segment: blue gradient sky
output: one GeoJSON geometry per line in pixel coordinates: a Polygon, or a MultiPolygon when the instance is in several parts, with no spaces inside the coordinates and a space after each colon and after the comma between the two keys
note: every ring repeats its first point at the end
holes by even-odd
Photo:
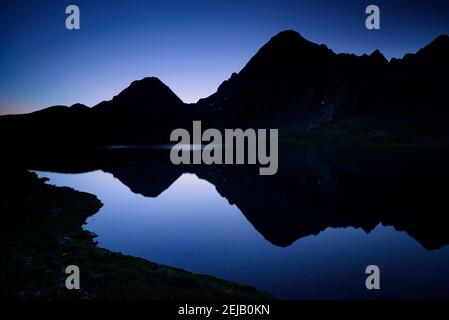
{"type": "Polygon", "coordinates": [[[221,82],[229,77],[232,72],[238,72],[270,37],[285,29],[295,29],[311,41],[325,44],[336,52],[369,53],[378,47],[388,58],[401,56],[408,52],[415,52],[440,34],[449,32],[449,1],[338,1],[324,0],[302,1],[233,1],[116,1],[112,0],[32,1],[16,0],[0,5],[0,114],[27,112],[58,104],[69,105],[78,102],[92,106],[103,100],[109,100],[133,81],[148,76],[157,76],[165,83],[185,102],[194,102],[213,93],[221,82]],[[381,10],[381,31],[369,31],[364,28],[365,8],[369,4],[378,4],[381,10]],[[65,30],[65,6],[76,3],[81,9],[81,30],[65,30]]]}

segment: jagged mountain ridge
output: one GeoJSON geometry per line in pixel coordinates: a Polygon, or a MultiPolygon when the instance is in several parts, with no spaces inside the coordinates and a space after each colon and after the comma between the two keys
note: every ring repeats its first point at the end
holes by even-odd
{"type": "Polygon", "coordinates": [[[39,128],[36,139],[63,139],[69,135],[74,140],[87,139],[103,144],[122,142],[166,142],[170,131],[177,127],[189,127],[193,119],[203,120],[206,126],[222,128],[227,127],[260,127],[279,128],[282,135],[299,135],[323,138],[332,137],[331,142],[358,135],[363,132],[380,134],[381,140],[396,135],[403,139],[417,140],[423,132],[427,135],[449,137],[446,128],[449,111],[449,102],[447,94],[449,88],[448,71],[449,36],[445,35],[440,36],[415,54],[406,54],[403,59],[393,59],[389,62],[377,49],[369,55],[337,54],[325,46],[308,41],[295,31],[286,30],[271,38],[254,56],[239,73],[235,73],[220,85],[216,93],[193,104],[186,104],[171,90],[157,78],[151,77],[135,81],[111,100],[102,102],[89,109],[82,105],[52,107],[26,115],[0,117],[0,129],[13,129],[26,140],[30,138],[31,129],[39,128]],[[59,130],[62,135],[54,135],[54,130],[59,130]]]}
{"type": "Polygon", "coordinates": [[[312,43],[306,40],[294,31],[285,31],[275,36],[265,45],[259,51],[238,74],[234,74],[218,88],[216,93],[198,103],[203,109],[212,108],[216,112],[221,112],[226,122],[231,122],[235,126],[267,126],[278,128],[285,133],[294,133],[312,131],[318,128],[343,123],[347,126],[355,126],[369,123],[380,128],[400,126],[428,121],[447,119],[449,104],[445,93],[449,88],[449,83],[446,76],[449,64],[447,59],[442,58],[449,49],[449,37],[441,36],[415,54],[408,54],[402,59],[394,59],[389,63],[378,49],[369,55],[336,54],[325,46],[312,43]]]}

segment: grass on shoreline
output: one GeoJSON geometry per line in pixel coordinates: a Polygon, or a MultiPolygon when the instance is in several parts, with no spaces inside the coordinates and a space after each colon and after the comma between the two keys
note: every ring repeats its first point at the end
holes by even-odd
{"type": "Polygon", "coordinates": [[[0,259],[0,297],[11,299],[150,299],[158,300],[179,299],[272,299],[272,295],[260,292],[253,288],[208,276],[195,274],[179,269],[153,263],[143,259],[112,252],[96,246],[95,235],[81,227],[87,218],[98,211],[103,204],[93,195],[76,191],[67,187],[57,187],[45,184],[43,179],[38,179],[36,175],[25,170],[13,170],[3,175],[0,190],[4,195],[0,203],[1,213],[0,219],[1,249],[2,255],[0,259]],[[81,290],[67,290],[65,286],[65,267],[72,264],[76,265],[80,268],[81,290]]]}

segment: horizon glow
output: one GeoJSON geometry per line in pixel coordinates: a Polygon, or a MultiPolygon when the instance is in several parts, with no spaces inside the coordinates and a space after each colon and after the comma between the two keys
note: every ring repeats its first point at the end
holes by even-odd
{"type": "Polygon", "coordinates": [[[409,1],[406,5],[391,1],[375,1],[381,10],[381,30],[371,31],[365,29],[365,9],[369,2],[352,0],[338,2],[327,0],[303,1],[222,1],[212,2],[203,0],[189,1],[135,1],[124,3],[117,0],[75,1],[81,12],[81,30],[69,30],[65,29],[65,7],[71,3],[31,0],[26,2],[4,3],[0,15],[0,114],[30,112],[54,105],[71,105],[77,103],[93,106],[118,94],[133,81],[149,76],[157,77],[173,90],[185,103],[192,103],[214,93],[220,84],[234,72],[239,72],[264,43],[282,30],[293,29],[312,42],[324,44],[337,53],[346,52],[361,55],[378,49],[389,59],[417,51],[441,34],[449,33],[449,3],[445,1],[409,1]]]}

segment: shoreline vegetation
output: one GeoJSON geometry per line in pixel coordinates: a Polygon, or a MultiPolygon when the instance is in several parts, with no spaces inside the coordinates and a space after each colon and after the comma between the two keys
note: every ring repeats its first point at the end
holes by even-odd
{"type": "Polygon", "coordinates": [[[24,169],[9,169],[1,174],[0,191],[2,195],[0,202],[1,215],[0,231],[2,255],[0,259],[0,297],[10,299],[151,299],[155,300],[178,299],[242,299],[246,300],[273,299],[270,294],[258,291],[254,288],[219,279],[211,276],[195,274],[179,269],[154,263],[143,259],[109,251],[109,250],[97,247],[94,234],[82,228],[87,218],[97,212],[103,205],[95,195],[77,191],[67,187],[58,187],[46,184],[47,178],[38,179],[37,175],[24,169]],[[65,274],[65,267],[73,264],[79,266],[81,290],[68,290],[65,286],[65,280],[69,275],[65,274]]]}

